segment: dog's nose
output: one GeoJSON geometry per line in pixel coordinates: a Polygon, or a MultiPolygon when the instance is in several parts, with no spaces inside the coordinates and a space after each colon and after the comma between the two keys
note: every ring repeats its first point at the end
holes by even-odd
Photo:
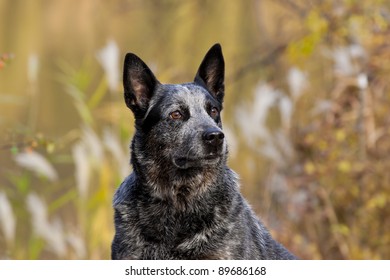
{"type": "Polygon", "coordinates": [[[223,132],[221,130],[213,128],[209,129],[208,129],[203,133],[202,138],[206,143],[214,146],[218,146],[219,145],[223,142],[224,136],[223,132]]]}

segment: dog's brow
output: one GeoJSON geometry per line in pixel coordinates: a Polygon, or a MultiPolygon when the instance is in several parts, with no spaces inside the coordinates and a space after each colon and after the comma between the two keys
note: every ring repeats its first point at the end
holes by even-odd
{"type": "Polygon", "coordinates": [[[189,89],[185,86],[182,85],[180,86],[186,93],[191,94],[191,90],[189,89]]]}

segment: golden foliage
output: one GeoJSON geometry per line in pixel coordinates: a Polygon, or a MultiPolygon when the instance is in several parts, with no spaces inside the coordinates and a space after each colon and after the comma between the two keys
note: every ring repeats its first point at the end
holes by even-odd
{"type": "Polygon", "coordinates": [[[133,120],[123,101],[120,78],[116,76],[116,57],[121,61],[126,52],[138,53],[152,68],[161,81],[170,83],[191,81],[204,52],[216,41],[222,44],[226,61],[226,97],[223,119],[232,144],[229,164],[241,177],[243,192],[270,229],[274,236],[298,256],[305,259],[390,259],[390,121],[389,117],[390,99],[389,65],[390,6],[388,1],[331,1],[294,1],[290,0],[238,1],[121,0],[97,2],[88,0],[81,3],[76,10],[72,1],[34,1],[24,6],[12,1],[0,2],[0,17],[7,23],[0,26],[0,122],[2,130],[0,141],[0,194],[4,204],[0,232],[0,258],[29,259],[91,258],[108,259],[113,229],[111,201],[115,189],[129,171],[128,146],[133,130],[133,120]],[[52,235],[37,230],[40,222],[52,235]],[[41,218],[34,221],[32,215],[41,218]]]}

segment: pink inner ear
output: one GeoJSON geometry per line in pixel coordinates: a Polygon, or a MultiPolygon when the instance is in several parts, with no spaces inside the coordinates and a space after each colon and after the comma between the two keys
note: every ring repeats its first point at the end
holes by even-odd
{"type": "Polygon", "coordinates": [[[132,105],[138,106],[142,108],[146,106],[147,106],[149,95],[148,97],[149,94],[147,86],[141,82],[140,81],[140,80],[136,78],[132,78],[131,82],[134,95],[134,97],[132,101],[131,100],[132,105]]]}
{"type": "Polygon", "coordinates": [[[132,79],[132,81],[131,81],[134,93],[138,99],[142,98],[142,94],[143,95],[147,94],[145,85],[144,85],[137,79],[132,79]]]}
{"type": "Polygon", "coordinates": [[[207,76],[207,84],[213,85],[212,91],[213,89],[214,93],[216,91],[216,87],[219,86],[215,83],[217,83],[215,72],[211,71],[210,71],[207,76]]]}

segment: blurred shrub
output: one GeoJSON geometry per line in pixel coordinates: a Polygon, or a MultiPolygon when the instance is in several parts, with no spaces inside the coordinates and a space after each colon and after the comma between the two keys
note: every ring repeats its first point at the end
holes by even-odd
{"type": "MultiPolygon", "coordinates": [[[[286,66],[296,65],[304,75],[287,76],[287,81],[273,81],[274,87],[288,90],[293,108],[281,107],[282,99],[277,97],[273,104],[279,106],[279,113],[283,121],[283,114],[292,111],[291,126],[275,125],[273,130],[282,128],[282,135],[293,148],[293,154],[283,154],[286,144],[277,145],[280,131],[268,141],[278,153],[278,158],[269,157],[274,166],[268,178],[268,191],[260,199],[272,202],[263,206],[262,211],[270,211],[268,220],[277,235],[295,252],[303,258],[354,259],[388,259],[390,255],[389,213],[390,205],[390,178],[387,171],[390,167],[389,146],[390,126],[388,110],[390,106],[389,81],[387,77],[390,73],[386,63],[390,50],[386,39],[390,33],[389,6],[381,1],[373,1],[368,4],[357,1],[316,1],[317,5],[309,7],[295,3],[303,16],[299,39],[290,40],[275,72],[286,72],[286,66]],[[306,84],[295,101],[294,84],[306,84]],[[305,78],[299,82],[299,76],[305,78]]],[[[278,1],[284,3],[291,1],[278,1]]]]}
{"type": "MultiPolygon", "coordinates": [[[[122,15],[127,20],[145,20],[145,28],[128,30],[129,24],[118,20],[111,31],[123,26],[120,33],[135,37],[132,43],[156,59],[157,76],[172,82],[187,75],[190,68],[198,66],[197,57],[187,55],[219,40],[223,44],[227,65],[227,90],[224,113],[224,127],[230,147],[229,165],[240,174],[244,193],[276,238],[303,259],[390,259],[390,187],[390,118],[388,113],[390,106],[389,58],[390,4],[381,0],[309,1],[274,0],[256,1],[124,1],[102,4],[118,8],[101,11],[103,15],[122,15]],[[193,37],[202,30],[195,45],[193,37]],[[183,68],[174,68],[180,62],[183,68]]],[[[119,47],[112,40],[95,55],[78,54],[78,66],[64,59],[56,64],[57,72],[49,74],[61,85],[60,94],[66,93],[73,106],[67,111],[74,113],[81,124],[55,139],[50,132],[38,133],[36,127],[40,89],[38,55],[30,55],[28,70],[29,91],[21,98],[1,92],[0,104],[17,104],[28,121],[19,121],[1,147],[0,192],[0,258],[24,259],[109,258],[113,228],[111,199],[116,187],[129,172],[128,143],[133,131],[131,115],[124,106],[118,76],[119,47]]],[[[95,13],[82,13],[96,7],[86,0],[77,23],[93,22],[95,13]]],[[[9,56],[0,54],[0,75],[11,69],[9,56]]],[[[66,41],[66,48],[78,48],[73,38],[66,41]]],[[[61,116],[58,112],[49,112],[57,118],[70,118],[74,115],[61,116]]],[[[71,4],[63,4],[67,11],[75,12],[71,4]]]]}

